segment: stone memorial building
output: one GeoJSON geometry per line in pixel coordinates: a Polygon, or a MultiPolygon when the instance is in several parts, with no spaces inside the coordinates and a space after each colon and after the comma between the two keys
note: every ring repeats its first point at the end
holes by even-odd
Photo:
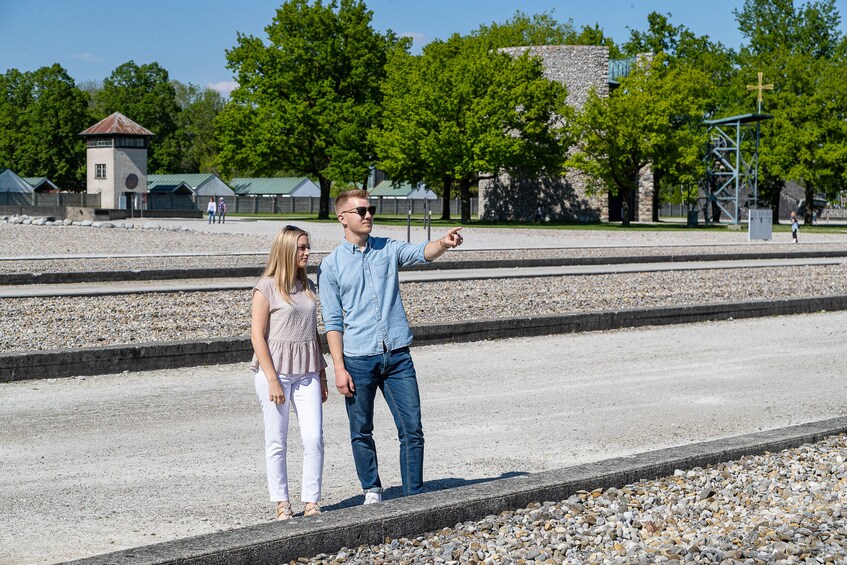
{"type": "MultiPolygon", "coordinates": [[[[586,178],[579,172],[571,170],[560,176],[522,178],[516,175],[501,174],[494,179],[479,181],[479,218],[487,220],[534,220],[540,214],[543,218],[570,221],[619,221],[621,217],[621,198],[604,192],[588,195],[586,189],[586,178]]],[[[601,46],[573,46],[556,45],[506,48],[500,51],[519,57],[526,52],[541,59],[545,76],[566,86],[568,104],[578,110],[584,106],[592,88],[601,96],[607,96],[618,84],[617,79],[628,74],[629,65],[635,60],[610,61],[608,48],[601,46]]],[[[651,221],[653,210],[653,187],[652,174],[648,167],[643,171],[629,207],[633,221],[651,221]]]]}

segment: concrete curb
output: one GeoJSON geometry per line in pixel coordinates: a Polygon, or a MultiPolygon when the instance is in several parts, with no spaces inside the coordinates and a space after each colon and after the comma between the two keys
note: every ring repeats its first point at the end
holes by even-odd
{"type": "MultiPolygon", "coordinates": [[[[415,345],[429,345],[448,342],[471,342],[480,340],[605,330],[654,325],[663,325],[845,310],[847,306],[847,295],[765,301],[710,304],[545,316],[488,320],[472,320],[442,324],[414,325],[415,345]]],[[[253,354],[250,339],[245,337],[114,346],[61,350],[0,353],[0,382],[149,370],[248,361],[253,354]]]]}
{"type": "Polygon", "coordinates": [[[383,543],[385,539],[411,536],[480,519],[488,515],[524,507],[533,502],[564,500],[581,490],[589,491],[599,488],[621,487],[641,480],[671,475],[677,469],[687,470],[767,452],[775,452],[813,442],[847,431],[847,417],[834,419],[676,447],[529,475],[509,478],[393,500],[375,506],[346,508],[311,518],[296,519],[286,523],[269,523],[110,553],[71,562],[78,565],[136,564],[249,565],[286,563],[299,557],[335,552],[342,548],[383,543]]]}
{"type": "MultiPolygon", "coordinates": [[[[706,262],[744,260],[824,258],[847,257],[847,250],[793,251],[737,253],[699,255],[671,254],[640,256],[551,258],[488,260],[440,261],[403,268],[409,271],[543,267],[611,265],[642,263],[706,262]]],[[[260,277],[264,266],[251,267],[135,270],[114,271],[58,272],[0,274],[0,285],[59,284],[95,282],[112,282],[220,278],[260,277]]],[[[317,263],[308,267],[308,273],[316,273],[317,263]]]]}

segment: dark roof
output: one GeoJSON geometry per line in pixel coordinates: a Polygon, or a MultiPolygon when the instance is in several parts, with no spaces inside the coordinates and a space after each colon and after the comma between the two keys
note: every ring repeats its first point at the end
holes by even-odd
{"type": "Polygon", "coordinates": [[[116,112],[80,133],[80,135],[119,135],[142,136],[153,136],[154,134],[150,131],[126,117],[118,112],[116,112]]]}
{"type": "Polygon", "coordinates": [[[175,182],[148,182],[148,193],[163,193],[186,194],[193,194],[194,192],[191,187],[184,181],[179,181],[175,182]]]}
{"type": "Polygon", "coordinates": [[[710,125],[725,125],[735,123],[752,123],[766,120],[773,119],[773,115],[763,114],[743,114],[745,115],[740,115],[712,120],[705,120],[703,124],[710,125]]]}
{"type": "Polygon", "coordinates": [[[56,185],[46,177],[22,177],[24,181],[31,185],[35,190],[42,190],[46,189],[59,190],[59,187],[56,185]]]}
{"type": "Polygon", "coordinates": [[[230,185],[237,194],[242,195],[256,194],[267,195],[287,195],[292,193],[306,182],[310,180],[306,177],[278,177],[262,178],[241,177],[237,178],[233,178],[230,185]]]}

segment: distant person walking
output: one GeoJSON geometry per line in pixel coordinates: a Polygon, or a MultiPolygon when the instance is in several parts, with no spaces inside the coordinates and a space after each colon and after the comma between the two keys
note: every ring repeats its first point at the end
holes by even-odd
{"type": "Polygon", "coordinates": [[[372,236],[375,207],[369,203],[369,193],[363,189],[343,192],[334,200],[337,217],[344,229],[344,239],[321,263],[318,276],[322,314],[328,343],[334,366],[336,388],[345,398],[354,461],[366,504],[382,502],[382,485],[378,471],[376,448],[373,437],[374,400],[378,390],[382,393],[395,421],[400,443],[400,469],[404,496],[419,493],[423,487],[424,440],[418,384],[409,348],[413,338],[399,292],[398,272],[401,267],[432,261],[462,243],[461,228],[452,228],[439,240],[415,244],[372,236]]]}
{"type": "Polygon", "coordinates": [[[289,419],[292,406],[298,419],[303,447],[303,470],[301,499],[305,504],[304,516],[319,514],[324,456],[322,425],[322,403],[327,399],[326,366],[318,336],[316,315],[317,301],[314,284],[305,275],[310,252],[309,236],[305,231],[289,225],[278,233],[274,242],[262,277],[253,289],[251,335],[254,352],[253,363],[255,389],[262,408],[265,430],[266,471],[270,500],[276,502],[276,520],[287,520],[293,516],[289,495],[287,465],[287,436],[289,419]]]}
{"type": "Polygon", "coordinates": [[[799,225],[797,217],[796,212],[792,211],[791,214],[791,228],[793,243],[798,243],[799,225]]]}
{"type": "Polygon", "coordinates": [[[207,206],[208,218],[208,223],[210,224],[214,223],[216,211],[216,205],[213,197],[211,197],[207,206]]]}
{"type": "Polygon", "coordinates": [[[227,204],[222,196],[219,200],[217,209],[218,219],[218,223],[225,223],[225,219],[227,207],[227,204]]]}

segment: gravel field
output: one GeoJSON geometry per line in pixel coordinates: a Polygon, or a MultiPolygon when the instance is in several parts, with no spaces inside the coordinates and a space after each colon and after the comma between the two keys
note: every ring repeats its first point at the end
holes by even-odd
{"type": "MultiPolygon", "coordinates": [[[[402,290],[405,306],[412,324],[445,323],[450,321],[611,310],[700,303],[824,296],[847,293],[847,265],[826,265],[637,273],[416,283],[403,283],[402,290]]],[[[83,297],[19,298],[0,299],[0,351],[26,351],[225,337],[249,337],[250,291],[200,292],[153,293],[83,297]]]]}
{"type": "MultiPolygon", "coordinates": [[[[845,266],[808,266],[798,267],[692,271],[403,284],[404,301],[413,324],[461,320],[594,311],[748,299],[758,300],[843,294],[846,289],[845,266]]],[[[239,291],[134,294],[92,297],[0,299],[0,351],[26,351],[249,335],[250,292],[239,291]]],[[[208,225],[204,221],[162,220],[157,225],[173,229],[190,226],[189,232],[164,229],[98,229],[90,227],[0,224],[0,272],[56,272],[168,268],[187,269],[207,266],[262,267],[272,238],[283,222],[261,221],[208,225]],[[130,258],[133,253],[149,253],[153,248],[160,253],[130,258]],[[48,257],[52,258],[9,260],[13,257],[48,257]],[[91,253],[94,257],[66,258],[91,253]]],[[[702,254],[797,250],[798,246],[776,242],[746,243],[746,233],[727,230],[703,231],[616,231],[466,228],[464,249],[446,254],[440,261],[551,257],[590,257],[669,254],[695,257],[702,254]],[[529,246],[506,249],[490,249],[519,243],[529,246]]],[[[340,227],[331,223],[304,223],[313,236],[313,265],[337,243],[340,227]]],[[[837,230],[826,234],[810,234],[801,248],[809,251],[847,249],[847,235],[837,230]]],[[[391,227],[383,235],[405,238],[405,229],[391,227]]]]}
{"type": "Polygon", "coordinates": [[[793,449],[685,471],[654,481],[643,481],[621,488],[579,493],[564,501],[536,503],[525,508],[415,537],[390,540],[379,546],[363,546],[298,561],[316,564],[356,563],[482,563],[515,564],[532,562],[577,564],[590,563],[632,564],[673,563],[779,563],[842,563],[847,561],[847,440],[843,435],[793,449]]]}

